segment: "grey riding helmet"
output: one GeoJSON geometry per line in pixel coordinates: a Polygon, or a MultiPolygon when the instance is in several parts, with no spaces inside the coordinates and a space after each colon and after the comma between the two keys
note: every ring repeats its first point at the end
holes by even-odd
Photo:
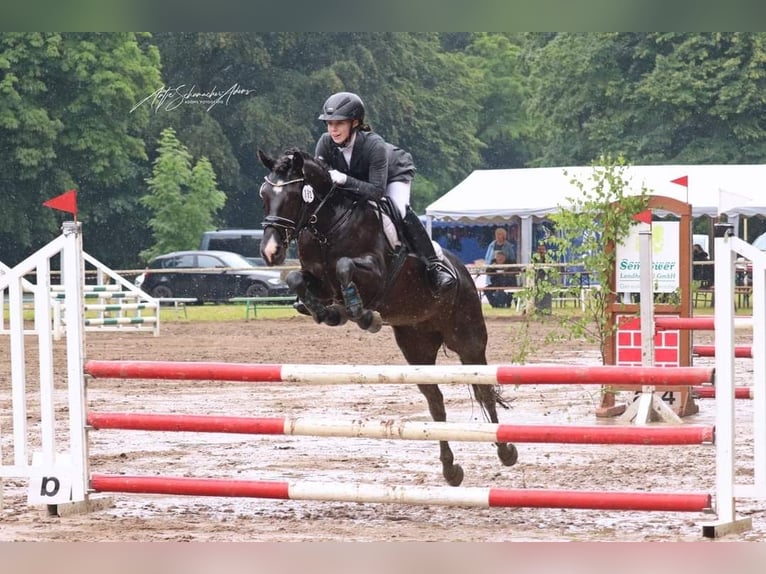
{"type": "Polygon", "coordinates": [[[359,96],[350,92],[340,92],[332,95],[326,100],[323,106],[323,110],[318,119],[323,121],[334,120],[352,120],[357,119],[362,124],[365,114],[365,108],[364,104],[359,96]]]}

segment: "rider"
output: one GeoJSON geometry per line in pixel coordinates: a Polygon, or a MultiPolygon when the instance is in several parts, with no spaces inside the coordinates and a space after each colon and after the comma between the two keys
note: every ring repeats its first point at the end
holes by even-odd
{"type": "Polygon", "coordinates": [[[387,142],[379,135],[373,132],[368,124],[364,123],[365,107],[359,95],[348,92],[340,92],[332,95],[326,100],[318,119],[326,121],[327,131],[319,139],[316,146],[315,156],[321,159],[331,168],[329,173],[334,184],[341,189],[354,192],[369,199],[378,200],[387,195],[403,217],[403,227],[408,244],[425,263],[431,288],[435,294],[440,295],[455,287],[457,281],[454,272],[438,258],[431,241],[419,218],[409,206],[411,184],[416,170],[411,154],[387,142]]]}

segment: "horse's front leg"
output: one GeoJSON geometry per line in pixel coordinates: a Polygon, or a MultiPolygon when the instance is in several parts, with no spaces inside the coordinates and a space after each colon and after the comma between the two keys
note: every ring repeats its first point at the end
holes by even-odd
{"type": "Polygon", "coordinates": [[[347,316],[343,313],[335,306],[327,307],[315,293],[317,281],[314,276],[305,271],[291,271],[286,278],[286,282],[289,288],[294,292],[307,308],[316,322],[320,324],[324,323],[329,326],[337,326],[346,322],[347,316]]]}
{"type": "MultiPolygon", "coordinates": [[[[374,333],[380,330],[382,323],[379,313],[365,308],[364,302],[354,279],[360,269],[376,275],[381,275],[374,272],[375,266],[369,257],[355,259],[344,257],[338,260],[336,264],[336,273],[341,289],[346,309],[350,318],[357,323],[359,327],[374,333]]],[[[383,276],[373,278],[379,282],[383,282],[383,276]]]]}

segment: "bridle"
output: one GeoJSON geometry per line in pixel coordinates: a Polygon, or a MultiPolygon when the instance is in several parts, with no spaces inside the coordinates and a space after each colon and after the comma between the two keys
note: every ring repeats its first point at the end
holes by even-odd
{"type": "MultiPolygon", "coordinates": [[[[260,225],[265,229],[268,227],[274,227],[278,229],[282,238],[282,243],[286,246],[296,233],[296,222],[290,219],[275,215],[266,215],[260,225]]],[[[278,183],[271,181],[268,175],[264,177],[265,182],[272,186],[272,188],[281,187],[295,183],[299,183],[305,181],[303,177],[283,182],[278,183]]]]}
{"type": "MultiPolygon", "coordinates": [[[[326,242],[326,237],[319,233],[314,226],[318,220],[317,215],[336,189],[334,182],[327,193],[313,210],[308,209],[314,202],[313,200],[309,202],[304,201],[297,221],[277,215],[266,215],[261,225],[264,229],[268,227],[273,227],[279,230],[284,245],[287,246],[292,239],[296,239],[303,229],[312,226],[312,231],[315,236],[322,237],[322,243],[326,242]]],[[[292,184],[304,182],[306,177],[295,178],[286,182],[280,182],[278,183],[271,181],[267,175],[264,179],[272,188],[277,187],[281,187],[292,184]]]]}

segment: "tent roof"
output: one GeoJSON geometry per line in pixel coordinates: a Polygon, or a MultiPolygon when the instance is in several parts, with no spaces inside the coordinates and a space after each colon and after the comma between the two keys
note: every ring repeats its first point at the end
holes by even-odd
{"type": "MultiPolygon", "coordinates": [[[[571,203],[568,199],[579,196],[579,189],[571,182],[572,178],[587,185],[593,171],[593,167],[555,167],[518,169],[476,170],[454,188],[426,208],[426,215],[434,219],[478,223],[496,223],[514,216],[527,217],[531,216],[544,217],[571,203]]],[[[766,165],[670,165],[666,166],[626,166],[623,176],[629,183],[628,194],[639,194],[642,184],[654,195],[660,195],[691,203],[693,216],[726,214],[731,215],[747,215],[766,214],[766,165]],[[670,181],[684,176],[688,176],[688,198],[686,188],[670,181]]]]}

